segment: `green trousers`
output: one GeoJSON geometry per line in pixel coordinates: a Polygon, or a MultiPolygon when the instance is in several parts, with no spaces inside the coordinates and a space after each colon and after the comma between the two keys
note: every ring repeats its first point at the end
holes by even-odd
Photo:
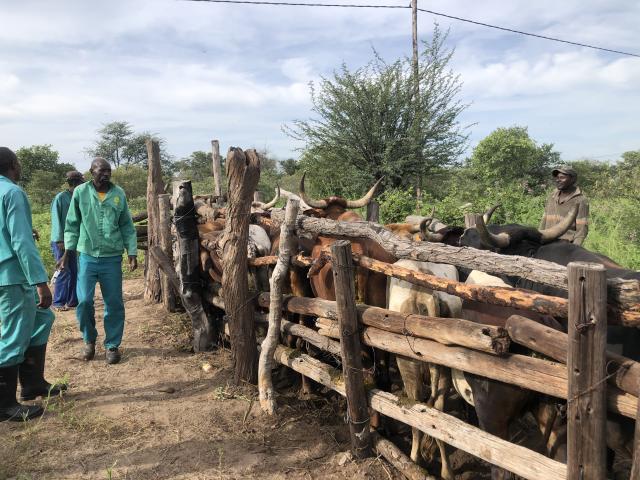
{"type": "Polygon", "coordinates": [[[54,319],[54,313],[49,309],[41,309],[37,307],[38,299],[35,286],[26,285],[16,285],[0,286],[0,368],[18,365],[24,361],[24,353],[28,347],[43,345],[47,343],[54,319]]]}

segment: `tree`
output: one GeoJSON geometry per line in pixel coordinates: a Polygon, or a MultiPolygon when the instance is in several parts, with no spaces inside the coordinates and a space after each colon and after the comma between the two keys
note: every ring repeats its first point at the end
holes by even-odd
{"type": "Polygon", "coordinates": [[[493,187],[506,187],[518,183],[523,187],[535,191],[539,191],[547,185],[552,167],[560,162],[560,153],[553,150],[553,144],[545,144],[539,145],[529,136],[527,127],[514,126],[507,128],[498,128],[478,143],[467,163],[477,181],[478,188],[493,187]]]}
{"type": "Polygon", "coordinates": [[[194,151],[187,157],[175,162],[175,169],[181,178],[190,179],[196,179],[212,177],[212,152],[194,151]]]}
{"type": "Polygon", "coordinates": [[[299,167],[299,162],[293,158],[289,158],[284,160],[280,161],[280,166],[285,175],[292,176],[298,171],[299,167]]]}
{"type": "Polygon", "coordinates": [[[35,204],[42,205],[49,205],[52,201],[56,194],[66,188],[65,180],[63,175],[52,175],[51,170],[34,170],[31,174],[29,182],[25,187],[25,188],[30,200],[35,204]]]}
{"type": "Polygon", "coordinates": [[[143,197],[146,195],[147,181],[147,171],[140,166],[134,165],[122,166],[114,169],[112,173],[112,182],[122,187],[125,192],[128,199],[143,197]]]}
{"type": "Polygon", "coordinates": [[[74,165],[67,163],[59,163],[59,153],[53,149],[52,145],[34,145],[29,147],[23,147],[17,150],[16,154],[22,166],[22,178],[21,183],[26,186],[31,181],[32,177],[36,171],[48,172],[48,175],[58,178],[60,185],[64,180],[64,174],[68,171],[75,170],[74,165]]]}
{"type": "Polygon", "coordinates": [[[466,136],[459,124],[458,117],[465,107],[457,98],[462,84],[448,66],[453,53],[444,47],[447,34],[442,34],[436,25],[431,41],[426,43],[421,57],[418,77],[419,93],[416,99],[416,79],[413,73],[410,59],[406,58],[387,64],[375,51],[373,60],[364,67],[353,71],[345,65],[330,78],[323,78],[317,88],[312,84],[311,94],[315,118],[306,121],[298,120],[284,130],[292,137],[305,142],[301,163],[301,167],[309,171],[320,193],[346,194],[351,190],[360,191],[374,179],[384,176],[386,187],[414,185],[416,177],[426,175],[436,167],[452,163],[462,151],[466,142],[466,136]],[[334,175],[338,171],[345,171],[348,175],[334,175]]]}
{"type": "Polygon", "coordinates": [[[128,122],[117,121],[104,124],[102,128],[98,130],[99,137],[93,149],[88,150],[94,156],[100,156],[112,163],[115,167],[119,167],[124,156],[124,152],[132,137],[134,132],[132,127],[128,122]]]}

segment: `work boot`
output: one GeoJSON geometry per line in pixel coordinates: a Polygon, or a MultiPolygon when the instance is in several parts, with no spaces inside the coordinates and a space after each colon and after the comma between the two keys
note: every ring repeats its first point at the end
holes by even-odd
{"type": "Polygon", "coordinates": [[[91,342],[89,343],[85,343],[82,352],[82,356],[83,360],[88,361],[92,360],[94,358],[95,354],[95,342],[91,342]]]}
{"type": "Polygon", "coordinates": [[[42,415],[44,411],[40,406],[21,405],[16,400],[18,370],[18,366],[0,367],[0,421],[21,421],[30,419],[42,415]]]}
{"type": "Polygon", "coordinates": [[[45,380],[44,376],[46,353],[47,344],[39,346],[33,346],[28,348],[25,352],[23,364],[19,365],[19,381],[21,386],[20,401],[34,400],[37,396],[58,396],[63,391],[67,389],[66,385],[52,385],[45,380]]]}
{"type": "Polygon", "coordinates": [[[121,355],[117,347],[111,347],[113,348],[108,348],[105,354],[107,364],[115,364],[119,363],[121,359],[121,355]]]}

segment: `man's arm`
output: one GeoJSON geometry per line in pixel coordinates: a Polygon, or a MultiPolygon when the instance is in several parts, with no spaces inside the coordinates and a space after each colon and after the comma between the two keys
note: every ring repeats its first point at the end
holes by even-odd
{"type": "Polygon", "coordinates": [[[62,269],[63,270],[66,266],[68,252],[77,250],[77,246],[80,232],[81,216],[79,205],[79,201],[76,189],[73,193],[68,212],[66,217],[63,236],[65,252],[57,264],[57,268],[62,269]]]}
{"type": "Polygon", "coordinates": [[[580,202],[578,212],[576,219],[576,232],[572,241],[575,244],[581,246],[585,239],[588,233],[588,229],[589,205],[586,198],[580,202]]]}
{"type": "Polygon", "coordinates": [[[59,244],[62,243],[62,249],[64,249],[64,234],[65,226],[62,217],[62,207],[59,195],[57,195],[54,199],[51,206],[51,227],[52,231],[51,236],[52,241],[59,244]]]}
{"type": "Polygon", "coordinates": [[[547,213],[550,200],[551,197],[548,197],[545,203],[543,215],[540,224],[539,229],[542,230],[546,228],[547,227],[546,222],[547,224],[547,213]]]}
{"type": "Polygon", "coordinates": [[[30,215],[30,209],[27,198],[24,192],[20,190],[13,190],[5,197],[7,202],[6,209],[6,223],[11,241],[11,246],[17,257],[23,272],[27,280],[30,285],[46,284],[49,280],[33,237],[32,226],[30,215]]]}
{"type": "Polygon", "coordinates": [[[124,245],[127,251],[129,261],[129,265],[131,272],[137,268],[137,236],[134,224],[129,210],[127,201],[125,196],[123,196],[124,201],[122,210],[118,222],[124,245]]]}

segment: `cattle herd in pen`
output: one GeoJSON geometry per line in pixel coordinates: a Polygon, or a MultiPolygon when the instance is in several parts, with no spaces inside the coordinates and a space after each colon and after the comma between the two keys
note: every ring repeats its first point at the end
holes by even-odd
{"type": "MultiPolygon", "coordinates": [[[[380,388],[387,389],[391,386],[390,369],[398,374],[407,397],[426,402],[442,411],[449,411],[448,402],[469,403],[466,409],[481,429],[508,440],[510,423],[528,413],[536,421],[548,456],[566,463],[566,421],[562,415],[565,402],[498,381],[399,356],[392,362],[384,352],[374,352],[376,379],[380,388]]],[[[625,269],[606,257],[559,239],[574,222],[577,211],[552,228],[541,230],[517,224],[497,225],[489,223],[495,206],[472,228],[446,225],[432,216],[420,219],[418,223],[397,223],[384,226],[398,236],[418,242],[439,242],[453,246],[490,250],[503,255],[519,255],[566,265],[574,260],[604,264],[609,278],[640,279],[640,272],[625,269]]],[[[405,313],[415,313],[436,317],[462,318],[480,323],[503,326],[514,310],[470,301],[356,267],[356,298],[365,304],[405,313]]],[[[494,276],[449,265],[409,260],[398,260],[373,241],[366,239],[351,239],[353,253],[420,272],[458,281],[486,286],[514,286],[564,298],[568,292],[516,278],[494,276]]],[[[336,239],[319,235],[314,238],[295,238],[297,252],[312,258],[316,262],[308,271],[294,264],[290,267],[288,290],[293,295],[335,300],[332,266],[321,253],[336,239]]],[[[301,214],[345,222],[362,221],[361,217],[354,209],[365,207],[374,197],[379,181],[359,200],[350,200],[335,195],[318,201],[305,192],[305,179],[303,175],[299,191],[301,214]]],[[[249,258],[278,254],[280,228],[270,228],[261,218],[268,218],[280,195],[267,203],[254,202],[249,233],[249,258]]],[[[608,463],[630,461],[633,439],[633,421],[610,414],[607,423],[608,463]]],[[[442,479],[454,478],[446,445],[426,437],[415,428],[412,432],[411,458],[415,461],[430,461],[439,455],[442,479]]],[[[637,329],[610,326],[608,330],[609,348],[634,360],[640,360],[640,340],[637,329]]],[[[217,283],[222,280],[222,260],[204,247],[201,251],[201,270],[217,283]]],[[[220,218],[199,224],[200,241],[214,241],[224,230],[224,219],[220,218]]],[[[559,330],[567,331],[566,320],[518,310],[517,313],[559,330]]],[[[257,273],[257,288],[268,289],[267,273],[257,273]]],[[[492,466],[492,479],[509,478],[510,473],[492,466]]],[[[525,354],[524,348],[513,344],[512,349],[525,354]]]]}

